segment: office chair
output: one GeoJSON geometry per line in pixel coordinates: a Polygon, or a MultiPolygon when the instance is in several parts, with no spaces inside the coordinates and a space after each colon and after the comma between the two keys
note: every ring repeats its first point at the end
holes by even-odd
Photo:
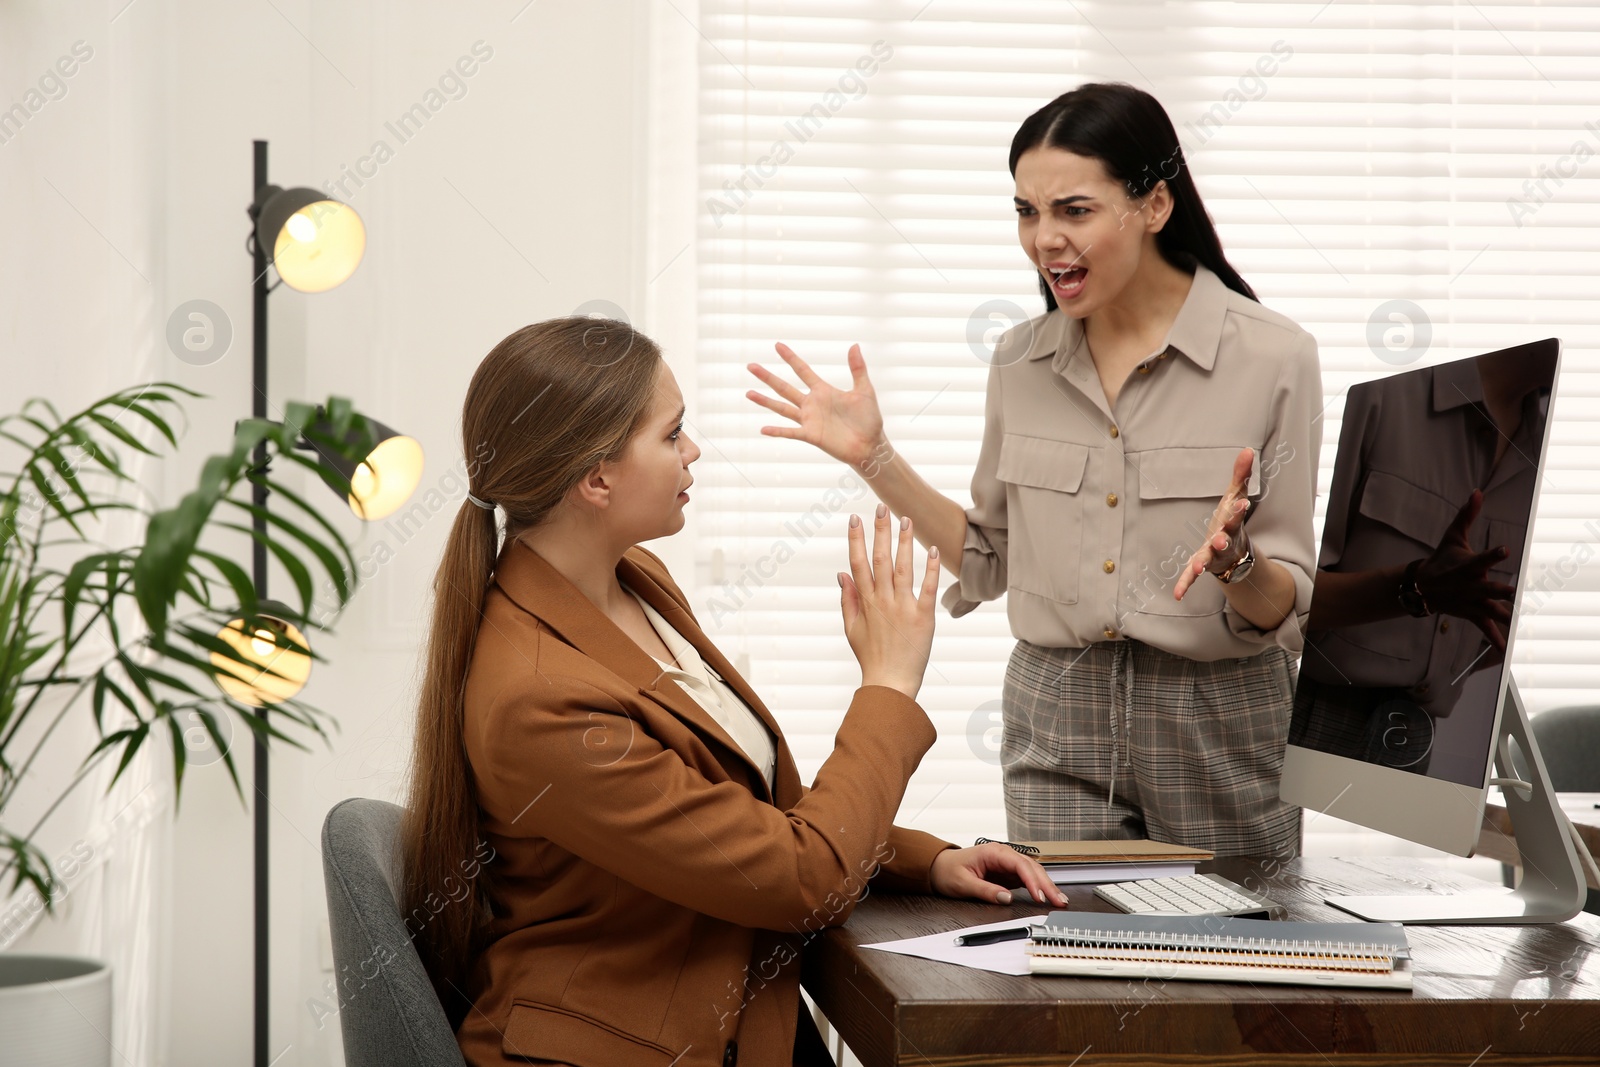
{"type": "Polygon", "coordinates": [[[1551,709],[1532,718],[1532,728],[1552,784],[1558,792],[1600,792],[1600,705],[1575,705],[1551,709]]]}
{"type": "MultiPolygon", "coordinates": [[[[1532,717],[1532,730],[1553,788],[1558,792],[1600,792],[1600,705],[1572,705],[1548,710],[1532,717]]],[[[1600,915],[1600,892],[1590,888],[1584,910],[1600,915]]],[[[1505,885],[1512,885],[1513,870],[1509,865],[1503,865],[1505,885]]]]}
{"type": "Polygon", "coordinates": [[[450,1024],[411,941],[399,908],[398,837],[402,808],[376,799],[350,798],[335,805],[326,816],[322,833],[323,865],[339,1004],[339,1016],[346,1067],[466,1067],[450,1024]]]}

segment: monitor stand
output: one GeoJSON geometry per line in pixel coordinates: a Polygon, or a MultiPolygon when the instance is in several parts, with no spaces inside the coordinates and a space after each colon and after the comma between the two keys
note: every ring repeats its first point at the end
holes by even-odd
{"type": "Polygon", "coordinates": [[[1496,764],[1500,777],[1490,781],[1501,784],[1523,868],[1522,884],[1512,893],[1496,886],[1494,891],[1452,895],[1326,896],[1328,904],[1367,920],[1419,924],[1480,924],[1513,925],[1560,922],[1570,919],[1583,908],[1587,889],[1573,841],[1570,822],[1557,802],[1532,733],[1529,719],[1512,677],[1508,682],[1496,747],[1496,764]],[[1525,779],[1508,743],[1514,739],[1526,771],[1525,779]]]}

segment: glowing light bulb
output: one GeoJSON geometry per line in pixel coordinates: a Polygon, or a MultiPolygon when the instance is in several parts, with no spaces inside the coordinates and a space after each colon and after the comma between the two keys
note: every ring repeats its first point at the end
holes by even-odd
{"type": "Polygon", "coordinates": [[[294,240],[305,243],[315,240],[317,233],[317,226],[303,211],[296,213],[289,218],[286,224],[286,230],[294,240]]]}
{"type": "Polygon", "coordinates": [[[380,520],[392,514],[404,504],[420,481],[423,467],[423,455],[420,444],[411,437],[393,436],[382,441],[351,474],[351,489],[348,500],[353,513],[367,521],[380,520]]]}
{"type": "Polygon", "coordinates": [[[236,700],[255,707],[283,702],[298,694],[308,679],[312,660],[305,650],[309,648],[303,633],[293,624],[264,615],[271,622],[274,629],[258,626],[247,629],[244,618],[234,618],[217,633],[218,638],[230,646],[243,662],[218,652],[211,652],[210,661],[215,669],[213,677],[219,688],[236,700]],[[291,646],[281,646],[274,640],[274,631],[278,626],[291,646]]]}
{"type": "Polygon", "coordinates": [[[377,493],[379,486],[379,476],[377,472],[368,462],[362,462],[351,475],[351,495],[360,501],[368,501],[377,493]]]}
{"type": "Polygon", "coordinates": [[[302,292],[323,292],[347,280],[361,261],[365,246],[365,229],[359,215],[347,205],[324,199],[306,205],[288,215],[275,234],[266,234],[263,239],[272,242],[272,260],[284,283],[302,292]]]}

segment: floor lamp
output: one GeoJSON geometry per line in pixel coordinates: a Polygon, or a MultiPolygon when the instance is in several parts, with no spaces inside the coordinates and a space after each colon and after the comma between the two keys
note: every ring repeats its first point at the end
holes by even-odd
{"type": "MultiPolygon", "coordinates": [[[[281,283],[303,292],[325,292],[346,280],[360,263],[365,245],[365,229],[354,209],[308,187],[283,189],[268,182],[267,141],[255,140],[249,247],[253,257],[253,329],[252,416],[267,419],[267,296],[281,283]],[[266,279],[271,264],[279,279],[269,287],[266,279]]],[[[349,505],[356,516],[369,521],[383,518],[402,506],[421,479],[423,455],[419,443],[368,418],[375,446],[360,463],[338,467],[350,484],[349,505]]],[[[269,1067],[269,848],[268,753],[262,734],[254,731],[254,1012],[253,1061],[256,1067],[269,1067]]],[[[254,677],[218,678],[218,684],[232,697],[257,708],[264,722],[268,705],[288,699],[300,690],[309,675],[310,658],[285,647],[268,632],[246,633],[242,620],[235,620],[219,634],[262,671],[254,677]]],[[[309,648],[304,635],[285,618],[275,618],[267,594],[266,487],[260,478],[253,484],[253,502],[259,510],[253,517],[253,579],[261,607],[255,619],[267,622],[298,646],[309,648]]],[[[255,448],[255,470],[265,472],[268,460],[265,442],[255,448]]]]}

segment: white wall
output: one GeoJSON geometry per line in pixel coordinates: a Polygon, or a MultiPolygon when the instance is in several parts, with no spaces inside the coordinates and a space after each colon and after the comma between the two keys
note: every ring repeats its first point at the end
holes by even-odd
{"type": "MultiPolygon", "coordinates": [[[[273,921],[272,1050],[280,1065],[341,1063],[325,950],[325,912],[318,840],[324,812],[343,796],[398,797],[410,742],[424,610],[448,519],[461,499],[459,407],[469,375],[490,346],[515,328],[600,298],[618,304],[647,331],[671,286],[692,284],[692,255],[664,267],[648,222],[661,204],[644,180],[651,140],[645,104],[651,5],[623,0],[475,3],[138,0],[119,14],[113,4],[9,4],[0,9],[0,105],[15,100],[78,38],[92,43],[94,58],[0,150],[0,248],[0,410],[36,394],[69,405],[151,377],[170,378],[210,395],[191,404],[182,456],[151,471],[150,482],[170,502],[192,484],[202,458],[224,447],[234,419],[249,413],[251,263],[245,250],[253,138],[271,141],[271,180],[282,186],[337,182],[383,139],[393,155],[344,187],[368,226],[368,256],[350,283],[315,297],[281,288],[271,296],[271,405],[338,394],[423,443],[429,459],[419,494],[423,522],[409,529],[342,518],[369,577],[351,610],[317,646],[331,662],[318,665],[303,696],[339,721],[331,743],[275,753],[272,778],[273,921]],[[233,345],[218,362],[194,367],[165,348],[167,315],[192,298],[216,302],[232,323],[233,345]],[[419,101],[480,40],[474,73],[444,95],[423,129],[404,143],[385,126],[419,101]]],[[[171,840],[168,945],[170,972],[166,1051],[148,1034],[120,1052],[132,1063],[249,1063],[251,1024],[251,820],[220,764],[190,769],[171,840]]],[[[18,948],[93,948],[85,894],[75,894],[61,920],[40,924],[18,948]]],[[[66,847],[94,815],[63,811],[48,841],[66,847]]],[[[93,729],[85,709],[80,737],[59,753],[54,775],[81,758],[93,729]]],[[[249,795],[250,736],[239,726],[233,747],[249,795]]],[[[687,533],[659,547],[688,573],[687,533]]],[[[687,384],[688,351],[669,354],[687,384]]],[[[694,32],[658,21],[655,33],[694,32]]]]}
{"type": "MultiPolygon", "coordinates": [[[[93,5],[40,3],[0,6],[0,136],[0,278],[0,411],[15,411],[27,397],[43,396],[64,411],[166,371],[159,329],[167,294],[167,95],[162,65],[149,59],[165,51],[163,8],[156,2],[138,19],[93,5]]],[[[82,783],[43,826],[34,842],[53,860],[75,854],[88,860],[80,867],[57,866],[65,882],[54,917],[36,923],[12,949],[94,955],[112,964],[120,1008],[108,1038],[126,1063],[159,1063],[165,946],[156,940],[166,924],[172,831],[170,791],[160,784],[167,770],[158,753],[132,767],[109,796],[103,770],[82,783]]],[[[74,770],[97,739],[87,704],[68,713],[5,816],[7,828],[25,833],[72,779],[74,770]]],[[[31,910],[38,897],[7,898],[0,889],[0,908],[31,910]]],[[[137,533],[124,523],[108,523],[104,535],[124,543],[137,533]]],[[[160,486],[162,470],[136,464],[148,485],[160,486]]],[[[31,736],[37,738],[47,719],[37,714],[29,718],[31,736]]]]}

